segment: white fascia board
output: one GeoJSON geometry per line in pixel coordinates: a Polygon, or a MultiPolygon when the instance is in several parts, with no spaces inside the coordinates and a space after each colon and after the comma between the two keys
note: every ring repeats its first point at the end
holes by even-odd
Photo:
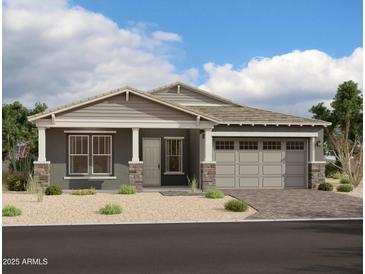
{"type": "Polygon", "coordinates": [[[37,127],[54,128],[176,128],[199,129],[212,128],[215,124],[211,122],[207,121],[201,121],[199,125],[197,125],[195,120],[189,121],[168,121],[140,120],[136,121],[110,120],[104,120],[100,119],[94,120],[68,119],[57,119],[53,124],[51,120],[45,119],[36,121],[37,127]]]}
{"type": "Polygon", "coordinates": [[[316,132],[237,132],[217,131],[213,131],[212,134],[213,137],[318,137],[318,133],[316,132]]]}
{"type": "Polygon", "coordinates": [[[281,125],[290,126],[325,126],[323,127],[329,126],[332,124],[328,122],[321,122],[323,123],[315,122],[301,122],[303,123],[297,122],[253,122],[247,121],[243,122],[231,121],[223,121],[225,122],[220,122],[220,124],[225,125],[249,125],[253,126],[258,125],[270,126],[274,125],[277,126],[281,125]]]}

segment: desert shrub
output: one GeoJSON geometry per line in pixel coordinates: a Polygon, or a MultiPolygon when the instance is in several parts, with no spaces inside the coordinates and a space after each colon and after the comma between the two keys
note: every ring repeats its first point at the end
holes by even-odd
{"type": "Polygon", "coordinates": [[[50,186],[46,188],[45,193],[47,195],[61,195],[63,191],[62,191],[61,187],[57,186],[53,185],[55,186],[50,186]]]}
{"type": "Polygon", "coordinates": [[[80,189],[74,190],[70,193],[73,195],[95,195],[96,193],[96,189],[94,188],[90,188],[88,189],[80,189]]]}
{"type": "Polygon", "coordinates": [[[5,181],[6,188],[10,191],[25,191],[26,189],[27,182],[28,178],[28,174],[26,175],[25,173],[21,172],[11,172],[6,176],[5,181]]]}
{"type": "Polygon", "coordinates": [[[248,204],[241,200],[231,200],[227,202],[226,201],[225,206],[224,204],[226,210],[237,212],[243,212],[247,210],[248,208],[248,204]]]}
{"type": "Polygon", "coordinates": [[[318,190],[327,191],[332,191],[333,189],[333,185],[329,183],[321,183],[320,185],[319,183],[318,190]]]}
{"type": "Polygon", "coordinates": [[[190,180],[191,179],[187,176],[188,183],[191,189],[191,192],[194,193],[196,192],[198,185],[198,181],[196,177],[195,176],[190,180]]]}
{"type": "Polygon", "coordinates": [[[340,185],[337,187],[337,191],[340,192],[351,192],[353,190],[353,186],[350,184],[342,184],[344,185],[340,185]]]}
{"type": "Polygon", "coordinates": [[[118,193],[121,194],[135,194],[136,192],[136,187],[131,185],[121,185],[121,186],[118,193]]]}
{"type": "Polygon", "coordinates": [[[205,195],[205,197],[215,199],[222,198],[224,197],[224,193],[221,191],[217,189],[208,189],[205,195]]]}
{"type": "Polygon", "coordinates": [[[108,204],[99,210],[99,212],[100,214],[107,215],[121,214],[122,213],[122,209],[119,205],[113,204],[108,204]]]}
{"type": "Polygon", "coordinates": [[[40,184],[35,182],[32,175],[29,174],[29,176],[27,184],[27,192],[31,193],[36,195],[38,203],[43,201],[44,191],[41,185],[40,184]]]}
{"type": "Polygon", "coordinates": [[[343,184],[351,184],[350,180],[346,177],[342,177],[340,180],[340,183],[343,184]]]}
{"type": "Polygon", "coordinates": [[[22,213],[20,209],[15,207],[16,206],[10,205],[5,206],[2,210],[2,216],[11,217],[22,215],[20,214],[22,213]]]}
{"type": "Polygon", "coordinates": [[[337,161],[333,164],[332,163],[330,163],[326,164],[325,169],[325,175],[328,179],[329,178],[339,179],[339,175],[341,174],[341,170],[337,167],[334,164],[336,164],[338,166],[342,165],[337,161]]]}

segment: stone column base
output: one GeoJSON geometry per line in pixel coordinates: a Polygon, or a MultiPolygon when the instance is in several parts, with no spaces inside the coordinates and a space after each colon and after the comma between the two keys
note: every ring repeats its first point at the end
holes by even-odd
{"type": "Polygon", "coordinates": [[[34,176],[33,178],[35,183],[39,183],[41,186],[45,188],[49,186],[50,184],[50,162],[33,162],[34,166],[34,176]]]}
{"type": "Polygon", "coordinates": [[[143,162],[129,162],[129,184],[135,186],[138,192],[142,192],[143,188],[143,162]]]}
{"type": "Polygon", "coordinates": [[[318,185],[325,182],[325,162],[311,162],[313,163],[308,163],[308,188],[310,189],[314,189],[318,187],[318,185]]]}
{"type": "Polygon", "coordinates": [[[208,189],[209,188],[215,188],[216,186],[216,177],[215,179],[216,173],[216,163],[214,162],[201,162],[201,180],[202,190],[204,191],[208,189]]]}

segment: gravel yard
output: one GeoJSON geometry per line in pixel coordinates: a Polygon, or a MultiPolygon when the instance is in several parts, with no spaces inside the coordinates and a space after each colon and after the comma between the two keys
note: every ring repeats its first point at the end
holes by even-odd
{"type": "Polygon", "coordinates": [[[348,192],[339,192],[336,190],[337,186],[341,185],[339,179],[327,178],[326,177],[326,182],[329,183],[330,183],[334,186],[334,190],[333,191],[337,193],[340,193],[345,195],[349,195],[354,197],[363,198],[363,182],[360,183],[357,187],[352,190],[354,191],[348,192]]]}
{"type": "Polygon", "coordinates": [[[44,196],[43,202],[37,202],[37,197],[33,194],[8,192],[3,192],[3,207],[9,204],[16,206],[22,210],[22,215],[17,217],[3,217],[3,224],[67,224],[90,223],[140,222],[157,222],[180,221],[211,221],[242,220],[255,213],[254,209],[250,208],[245,212],[240,213],[227,211],[224,208],[224,203],[232,199],[230,196],[226,196],[222,199],[209,199],[202,196],[164,196],[159,193],[139,193],[132,195],[124,195],[109,193],[98,193],[94,195],[77,196],[66,193],[58,196],[44,196]],[[106,216],[98,213],[99,209],[109,203],[114,203],[120,205],[123,210],[123,214],[106,216]]]}

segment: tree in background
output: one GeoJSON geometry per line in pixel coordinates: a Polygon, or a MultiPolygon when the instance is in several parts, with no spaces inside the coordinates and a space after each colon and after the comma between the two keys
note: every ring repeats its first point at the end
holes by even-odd
{"type": "Polygon", "coordinates": [[[362,116],[363,112],[362,93],[358,88],[357,82],[347,81],[338,86],[336,95],[331,103],[331,109],[328,109],[323,102],[311,107],[310,112],[314,113],[313,118],[329,121],[333,124],[325,129],[325,137],[326,147],[328,151],[335,156],[339,164],[335,163],[331,163],[341,170],[343,174],[347,176],[353,185],[356,186],[361,182],[363,174],[362,165],[363,144],[362,129],[363,120],[362,116]]]}
{"type": "Polygon", "coordinates": [[[28,109],[19,102],[15,101],[14,103],[8,104],[4,104],[2,107],[2,121],[3,125],[2,138],[2,150],[3,154],[8,155],[14,149],[15,145],[21,142],[27,143],[31,148],[34,153],[37,153],[38,149],[37,141],[38,137],[38,132],[36,126],[27,120],[27,116],[42,112],[47,109],[46,104],[42,103],[36,103],[34,109],[28,109]]]}

